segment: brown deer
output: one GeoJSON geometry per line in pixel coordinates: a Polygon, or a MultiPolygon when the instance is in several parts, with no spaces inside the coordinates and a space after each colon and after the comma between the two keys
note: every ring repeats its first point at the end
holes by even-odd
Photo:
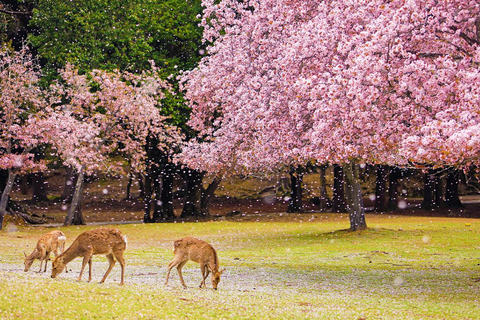
{"type": "Polygon", "coordinates": [[[121,264],[121,280],[120,285],[124,284],[124,273],[125,261],[123,255],[126,248],[126,237],[122,235],[119,230],[112,228],[98,228],[81,233],[74,241],[70,247],[53,261],[52,278],[54,278],[63,271],[67,263],[78,257],[83,257],[83,261],[80,273],[78,279],[80,282],[85,267],[88,261],[89,267],[89,277],[88,281],[91,281],[92,275],[92,255],[105,254],[109,262],[109,266],[100,283],[104,282],[115,264],[115,259],[121,264]]]}
{"type": "Polygon", "coordinates": [[[24,271],[27,272],[30,268],[35,260],[38,259],[40,260],[40,268],[38,272],[41,272],[43,263],[45,260],[45,266],[43,272],[46,272],[47,267],[47,263],[50,258],[50,253],[53,252],[56,258],[60,254],[64,252],[66,238],[64,233],[58,230],[54,230],[41,236],[36,245],[36,247],[30,255],[27,255],[24,251],[25,259],[25,267],[24,271]]]}
{"type": "Polygon", "coordinates": [[[169,274],[171,269],[176,265],[180,280],[184,288],[187,288],[182,275],[181,270],[186,263],[190,260],[199,263],[203,278],[199,288],[206,287],[205,281],[211,270],[212,274],[211,278],[213,289],[217,290],[218,283],[220,282],[220,277],[225,269],[219,271],[219,259],[216,250],[209,244],[205,241],[190,237],[186,237],[175,241],[173,247],[174,259],[167,265],[167,273],[165,285],[168,285],[169,274]]]}

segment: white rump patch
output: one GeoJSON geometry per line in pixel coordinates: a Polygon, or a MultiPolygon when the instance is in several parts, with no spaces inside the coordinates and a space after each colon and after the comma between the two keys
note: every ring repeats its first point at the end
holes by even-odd
{"type": "Polygon", "coordinates": [[[58,236],[58,241],[66,241],[66,237],[64,236],[60,236],[59,238],[58,236]]]}

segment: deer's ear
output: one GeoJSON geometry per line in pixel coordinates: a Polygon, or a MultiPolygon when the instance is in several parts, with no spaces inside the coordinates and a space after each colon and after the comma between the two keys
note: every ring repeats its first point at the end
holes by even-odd
{"type": "Polygon", "coordinates": [[[227,269],[225,268],[224,268],[219,272],[220,274],[220,275],[227,269]]]}
{"type": "Polygon", "coordinates": [[[26,259],[27,255],[26,252],[23,252],[26,259]]]}

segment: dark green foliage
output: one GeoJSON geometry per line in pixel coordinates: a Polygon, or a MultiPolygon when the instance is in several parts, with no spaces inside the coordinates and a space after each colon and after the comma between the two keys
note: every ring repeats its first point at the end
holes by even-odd
{"type": "Polygon", "coordinates": [[[201,42],[201,33],[196,16],[201,12],[200,0],[171,0],[167,1],[155,0],[141,1],[95,0],[65,1],[55,0],[53,1],[40,1],[34,12],[31,24],[38,29],[38,34],[29,36],[31,41],[49,67],[58,68],[68,62],[73,64],[83,71],[97,68],[107,70],[117,69],[135,72],[150,68],[149,60],[154,60],[158,66],[164,67],[165,74],[174,73],[178,70],[191,68],[198,60],[198,47],[201,42]]]}
{"type": "MultiPolygon", "coordinates": [[[[202,29],[198,26],[199,22],[198,15],[202,13],[201,0],[134,0],[130,1],[110,0],[84,0],[72,1],[54,0],[52,1],[40,1],[33,11],[33,17],[30,24],[39,30],[36,34],[30,34],[29,38],[42,60],[45,72],[50,79],[56,77],[56,70],[68,63],[75,65],[82,73],[93,69],[114,70],[112,69],[126,70],[134,73],[149,69],[151,60],[162,70],[162,78],[167,79],[172,83],[175,92],[179,92],[176,78],[180,71],[192,69],[200,59],[202,29]]],[[[190,112],[181,94],[167,94],[161,112],[170,117],[171,123],[187,131],[186,123],[190,112]]]]}

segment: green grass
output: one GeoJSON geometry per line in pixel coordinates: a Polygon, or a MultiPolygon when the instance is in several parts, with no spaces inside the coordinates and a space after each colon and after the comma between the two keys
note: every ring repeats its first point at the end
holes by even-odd
{"type": "MultiPolygon", "coordinates": [[[[348,219],[346,215],[306,214],[297,216],[305,222],[268,221],[250,222],[221,221],[200,223],[189,223],[122,225],[117,226],[128,238],[126,257],[126,285],[119,287],[120,269],[118,263],[104,284],[97,284],[107,267],[106,258],[99,256],[93,258],[93,282],[76,281],[82,260],[78,258],[68,265],[71,272],[61,274],[55,279],[49,278],[50,264],[46,275],[36,273],[40,262],[35,263],[28,273],[23,272],[23,251],[30,253],[39,236],[50,229],[37,227],[23,228],[6,228],[0,235],[0,319],[7,319],[226,319],[476,319],[480,318],[480,282],[475,281],[480,277],[480,220],[471,219],[367,215],[369,230],[353,233],[342,230],[348,228],[348,219]],[[184,277],[189,289],[182,289],[176,271],[172,270],[169,286],[164,286],[165,267],[172,258],[172,240],[188,235],[204,239],[217,248],[222,266],[227,268],[217,291],[197,288],[201,277],[198,265],[190,261],[184,268],[184,277]]],[[[67,245],[81,232],[93,226],[60,228],[67,234],[67,245]]]]}

